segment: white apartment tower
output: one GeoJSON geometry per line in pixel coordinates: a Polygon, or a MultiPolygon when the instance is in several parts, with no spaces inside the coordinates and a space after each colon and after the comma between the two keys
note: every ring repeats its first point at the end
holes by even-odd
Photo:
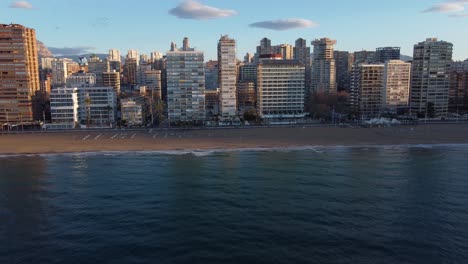
{"type": "Polygon", "coordinates": [[[205,87],[204,64],[204,53],[200,51],[190,48],[188,39],[186,38],[182,49],[177,49],[174,43],[171,44],[171,50],[167,52],[167,96],[168,118],[170,123],[175,124],[183,122],[190,122],[196,124],[203,124],[205,117],[205,87]]]}
{"type": "Polygon", "coordinates": [[[449,71],[452,60],[453,44],[445,41],[440,41],[436,38],[430,38],[425,41],[414,45],[414,50],[412,68],[412,74],[410,98],[410,106],[412,113],[424,117],[429,115],[433,110],[434,116],[446,116],[448,111],[449,93],[450,80],[449,79],[449,71]]]}
{"type": "Polygon", "coordinates": [[[258,112],[260,117],[267,119],[283,119],[300,118],[304,117],[305,78],[305,66],[294,60],[264,60],[258,65],[257,96],[258,112]]]}
{"type": "Polygon", "coordinates": [[[220,111],[223,118],[231,118],[235,117],[237,112],[236,83],[237,76],[236,55],[236,41],[233,39],[231,39],[226,35],[222,36],[218,43],[218,59],[219,67],[218,65],[219,72],[218,77],[219,81],[220,93],[220,111]]]}

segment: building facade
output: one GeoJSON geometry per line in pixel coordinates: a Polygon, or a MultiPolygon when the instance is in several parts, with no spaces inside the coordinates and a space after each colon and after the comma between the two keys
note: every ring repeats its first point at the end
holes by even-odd
{"type": "Polygon", "coordinates": [[[409,97],[411,74],[411,63],[406,62],[399,60],[387,60],[385,64],[384,79],[384,86],[382,102],[382,108],[390,110],[393,112],[399,112],[397,111],[408,107],[409,103],[409,97]]]}
{"type": "Polygon", "coordinates": [[[336,93],[336,69],[334,55],[334,45],[336,44],[336,40],[332,40],[328,38],[323,38],[312,41],[314,48],[312,68],[312,81],[311,90],[314,92],[327,94],[336,93]]]}
{"type": "Polygon", "coordinates": [[[376,49],[375,57],[375,61],[379,63],[384,63],[390,60],[400,60],[400,47],[382,47],[376,49]]]}
{"type": "Polygon", "coordinates": [[[218,55],[219,71],[218,75],[220,92],[220,113],[222,118],[226,118],[230,119],[234,118],[237,114],[237,104],[236,83],[237,79],[236,50],[236,41],[233,39],[231,39],[226,35],[222,36],[218,43],[218,55]]]}
{"type": "Polygon", "coordinates": [[[51,113],[51,124],[47,124],[47,129],[72,129],[78,126],[79,122],[78,111],[79,104],[78,99],[78,88],[73,88],[57,87],[52,91],[50,95],[51,113]]]}
{"type": "Polygon", "coordinates": [[[309,94],[310,94],[311,90],[311,75],[312,71],[311,66],[312,68],[311,61],[311,51],[310,47],[307,46],[307,42],[304,38],[300,38],[295,41],[294,52],[294,60],[298,61],[305,66],[306,71],[305,75],[306,99],[309,94]]]}
{"type": "Polygon", "coordinates": [[[120,80],[120,73],[115,71],[110,71],[112,72],[105,72],[102,74],[103,82],[103,86],[106,87],[113,87],[115,92],[118,94],[120,94],[120,87],[121,89],[120,80]]]}
{"type": "Polygon", "coordinates": [[[353,58],[348,51],[334,51],[334,56],[336,68],[336,76],[337,90],[340,91],[345,91],[349,92],[350,90],[350,77],[353,64],[353,58]]]}
{"type": "Polygon", "coordinates": [[[38,56],[35,30],[16,24],[0,24],[0,123],[17,123],[32,122],[38,119],[38,113],[33,112],[33,101],[36,93],[40,90],[38,56]]]}
{"type": "Polygon", "coordinates": [[[294,60],[265,60],[258,65],[257,97],[258,113],[261,118],[268,119],[287,119],[300,118],[304,117],[305,74],[305,66],[294,60]]]}
{"type": "Polygon", "coordinates": [[[384,72],[385,68],[383,64],[360,64],[354,66],[352,71],[351,78],[350,107],[355,117],[364,120],[379,117],[381,113],[382,100],[384,88],[384,72]]]}
{"type": "Polygon", "coordinates": [[[204,64],[204,56],[203,52],[190,48],[188,39],[184,39],[184,44],[182,49],[177,49],[174,43],[171,45],[171,49],[167,54],[167,96],[168,118],[170,123],[190,122],[196,124],[202,124],[205,119],[205,87],[204,64]]]}
{"type": "Polygon", "coordinates": [[[414,50],[412,66],[412,74],[410,98],[410,105],[412,113],[421,117],[441,117],[446,116],[448,112],[449,92],[450,81],[449,76],[449,70],[451,65],[453,44],[445,41],[440,41],[436,38],[430,38],[413,46],[414,50]]]}

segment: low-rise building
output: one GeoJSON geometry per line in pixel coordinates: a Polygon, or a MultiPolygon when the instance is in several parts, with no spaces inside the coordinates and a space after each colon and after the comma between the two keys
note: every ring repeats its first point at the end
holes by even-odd
{"type": "Polygon", "coordinates": [[[127,99],[123,99],[121,102],[121,113],[122,119],[126,124],[126,125],[131,127],[134,126],[143,126],[145,123],[145,103],[143,99],[133,98],[129,98],[127,99]]]}

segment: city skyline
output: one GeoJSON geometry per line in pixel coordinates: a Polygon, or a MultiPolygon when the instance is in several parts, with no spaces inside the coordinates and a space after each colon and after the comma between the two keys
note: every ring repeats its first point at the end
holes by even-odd
{"type": "Polygon", "coordinates": [[[335,0],[324,4],[318,1],[290,0],[287,6],[268,6],[268,12],[261,12],[264,2],[232,2],[224,0],[182,1],[175,0],[139,5],[132,5],[122,2],[100,1],[96,3],[86,0],[78,2],[48,1],[31,0],[29,1],[7,1],[0,9],[0,16],[4,18],[4,23],[17,23],[36,29],[38,39],[46,44],[55,55],[71,55],[79,53],[105,53],[112,48],[120,49],[124,55],[128,49],[137,49],[142,53],[148,54],[153,51],[168,52],[171,42],[187,37],[197,44],[196,48],[205,52],[206,60],[216,59],[217,41],[222,34],[227,34],[238,42],[238,58],[247,52],[253,53],[261,38],[266,37],[272,40],[273,45],[285,43],[293,44],[297,38],[306,38],[308,47],[314,39],[328,37],[337,40],[336,50],[358,51],[363,50],[374,50],[378,47],[389,46],[397,46],[402,48],[402,54],[412,56],[413,45],[429,37],[436,37],[454,44],[454,60],[463,60],[468,58],[468,35],[460,34],[468,17],[465,9],[468,4],[468,0],[440,1],[442,0],[404,2],[399,0],[390,2],[381,2],[360,0],[352,2],[347,2],[335,0]],[[397,11],[399,20],[394,19],[397,11]],[[151,13],[141,12],[152,9],[151,13]]]}

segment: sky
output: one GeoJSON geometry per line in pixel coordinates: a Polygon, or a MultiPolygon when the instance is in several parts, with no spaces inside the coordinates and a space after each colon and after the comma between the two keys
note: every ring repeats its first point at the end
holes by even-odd
{"type": "Polygon", "coordinates": [[[227,34],[237,40],[237,57],[242,58],[246,52],[255,52],[255,48],[263,37],[271,38],[273,45],[286,43],[293,44],[297,38],[305,38],[309,45],[313,39],[328,37],[337,40],[336,50],[358,51],[363,49],[374,50],[378,47],[391,46],[402,47],[402,54],[412,56],[413,45],[430,37],[436,37],[454,44],[454,60],[464,60],[468,58],[468,0],[289,0],[285,1],[273,0],[137,0],[130,1],[100,0],[0,0],[0,23],[17,23],[36,29],[37,38],[52,50],[55,55],[85,53],[107,53],[109,49],[120,49],[124,56],[130,48],[148,54],[153,51],[168,52],[171,42],[176,42],[180,48],[184,37],[190,38],[191,46],[205,52],[205,60],[216,59],[217,43],[221,35],[227,34]]]}

